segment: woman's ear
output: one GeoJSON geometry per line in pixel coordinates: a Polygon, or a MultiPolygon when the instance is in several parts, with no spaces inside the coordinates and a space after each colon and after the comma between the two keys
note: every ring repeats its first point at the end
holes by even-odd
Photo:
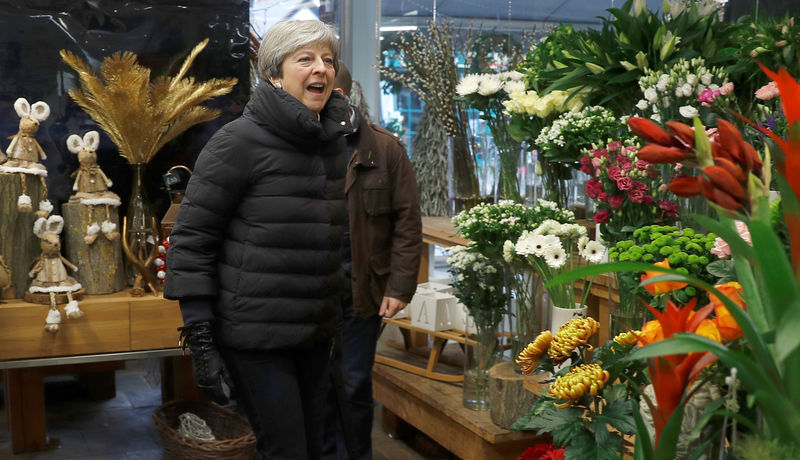
{"type": "Polygon", "coordinates": [[[281,81],[277,80],[269,79],[270,83],[276,88],[278,89],[282,89],[282,85],[281,81]]]}

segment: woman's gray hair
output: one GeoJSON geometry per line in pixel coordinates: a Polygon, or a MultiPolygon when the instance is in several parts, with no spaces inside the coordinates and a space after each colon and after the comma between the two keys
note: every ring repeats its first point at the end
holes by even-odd
{"type": "Polygon", "coordinates": [[[286,56],[307,45],[318,43],[328,46],[333,54],[334,69],[338,72],[338,42],[336,30],[331,26],[319,20],[295,20],[280,22],[271,27],[265,34],[258,49],[258,70],[259,78],[263,79],[281,77],[281,66],[286,56]]]}

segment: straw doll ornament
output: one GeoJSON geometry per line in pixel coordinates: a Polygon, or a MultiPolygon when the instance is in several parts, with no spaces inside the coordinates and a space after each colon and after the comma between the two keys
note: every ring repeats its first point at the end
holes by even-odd
{"type": "Polygon", "coordinates": [[[117,207],[121,204],[119,196],[109,190],[113,182],[107,177],[97,164],[97,157],[96,150],[99,145],[99,133],[95,131],[87,131],[82,138],[75,134],[69,136],[67,140],[67,146],[70,152],[78,156],[79,168],[74,174],[75,179],[73,187],[74,194],[70,198],[70,202],[76,202],[88,206],[89,221],[83,241],[88,245],[93,244],[100,232],[110,241],[118,239],[120,235],[116,223],[111,222],[110,206],[117,207]],[[95,206],[104,206],[105,212],[105,219],[99,222],[94,222],[94,210],[95,206]]]}
{"type": "MultiPolygon", "coordinates": [[[[34,224],[34,234],[39,237],[42,253],[28,275],[33,279],[28,290],[29,294],[38,294],[47,293],[50,307],[46,320],[45,330],[54,333],[58,331],[61,320],[61,314],[57,307],[58,303],[58,295],[66,295],[68,301],[64,309],[66,317],[74,319],[84,316],[72,294],[79,294],[82,287],[80,283],[67,274],[67,267],[74,271],[79,270],[76,266],[61,255],[61,249],[60,234],[63,229],[64,224],[62,216],[55,215],[47,218],[38,218],[34,224]]],[[[30,301],[47,304],[46,300],[41,302],[42,297],[31,296],[30,301]]]]}
{"type": "Polygon", "coordinates": [[[39,159],[46,159],[46,155],[34,136],[38,129],[40,122],[46,120],[50,113],[50,107],[44,102],[40,101],[30,105],[26,99],[20,98],[15,101],[14,106],[16,112],[20,118],[19,129],[18,133],[11,137],[11,141],[6,151],[7,159],[0,167],[0,172],[18,174],[20,178],[22,194],[18,197],[17,205],[18,211],[27,213],[33,210],[30,196],[27,196],[26,175],[38,176],[42,186],[42,199],[39,203],[36,215],[40,217],[47,217],[54,207],[47,199],[47,188],[45,179],[47,171],[44,165],[40,163],[39,159]]]}

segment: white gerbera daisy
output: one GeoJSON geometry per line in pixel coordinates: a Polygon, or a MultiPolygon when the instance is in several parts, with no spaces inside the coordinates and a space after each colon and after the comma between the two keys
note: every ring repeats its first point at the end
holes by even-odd
{"type": "Polygon", "coordinates": [[[589,240],[587,236],[583,236],[578,239],[577,245],[578,253],[582,253],[586,246],[589,240]]]}
{"type": "Polygon", "coordinates": [[[519,239],[514,248],[517,254],[525,256],[529,255],[538,256],[542,256],[546,245],[546,239],[541,235],[537,235],[529,234],[531,235],[524,236],[519,239]]]}
{"type": "Polygon", "coordinates": [[[503,257],[506,262],[511,263],[515,255],[516,255],[514,243],[510,240],[506,240],[503,245],[503,257]]]}
{"type": "Polygon", "coordinates": [[[581,254],[583,258],[592,263],[598,263],[602,260],[606,250],[606,247],[598,241],[593,240],[588,242],[583,250],[581,250],[581,254]]]}
{"type": "Polygon", "coordinates": [[[563,266],[566,262],[566,254],[563,248],[559,245],[558,247],[552,247],[545,250],[544,255],[545,261],[549,267],[554,268],[559,268],[563,266]]]}

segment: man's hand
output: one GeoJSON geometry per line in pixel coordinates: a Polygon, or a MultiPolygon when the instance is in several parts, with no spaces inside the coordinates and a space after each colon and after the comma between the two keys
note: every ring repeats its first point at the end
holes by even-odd
{"type": "Polygon", "coordinates": [[[391,318],[400,311],[406,307],[407,303],[400,300],[392,297],[384,296],[379,310],[379,316],[387,318],[391,318]]]}

